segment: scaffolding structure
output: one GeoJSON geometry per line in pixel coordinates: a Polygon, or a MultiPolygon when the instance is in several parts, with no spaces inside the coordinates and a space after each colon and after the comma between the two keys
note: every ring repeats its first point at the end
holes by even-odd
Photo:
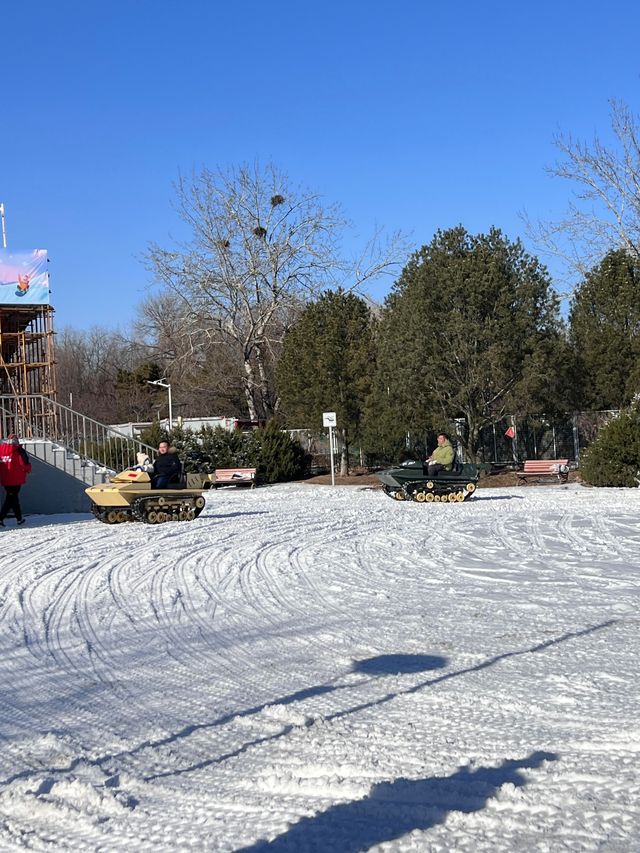
{"type": "Polygon", "coordinates": [[[49,304],[24,305],[0,305],[0,394],[5,399],[10,396],[14,402],[11,412],[3,412],[3,416],[15,419],[14,431],[28,438],[33,434],[43,435],[51,432],[54,425],[48,421],[54,416],[48,406],[33,406],[34,394],[56,401],[53,318],[54,310],[49,304]]]}

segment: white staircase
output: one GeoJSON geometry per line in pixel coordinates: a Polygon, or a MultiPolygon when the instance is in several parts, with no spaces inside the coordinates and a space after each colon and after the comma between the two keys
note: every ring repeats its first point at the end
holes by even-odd
{"type": "Polygon", "coordinates": [[[48,439],[37,439],[31,440],[25,439],[22,443],[25,449],[31,458],[36,458],[60,471],[79,480],[87,486],[107,482],[109,477],[116,473],[114,469],[109,468],[84,457],[74,451],[48,439]]]}
{"type": "Polygon", "coordinates": [[[155,449],[112,428],[41,395],[0,395],[0,428],[1,438],[13,433],[18,435],[32,462],[33,470],[21,497],[24,512],[40,513],[79,512],[88,510],[89,502],[84,492],[86,487],[106,482],[115,473],[136,464],[138,453],[142,452],[151,459],[155,457],[155,449]]]}

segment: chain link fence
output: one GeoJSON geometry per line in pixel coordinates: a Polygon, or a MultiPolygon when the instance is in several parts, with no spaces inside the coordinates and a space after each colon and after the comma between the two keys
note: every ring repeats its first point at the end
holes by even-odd
{"type": "Polygon", "coordinates": [[[548,459],[567,458],[577,466],[580,461],[580,455],[594,439],[603,425],[616,415],[618,411],[607,411],[582,412],[553,417],[539,416],[522,419],[508,417],[492,426],[485,427],[481,432],[479,454],[482,462],[497,464],[519,463],[527,459],[548,459]],[[506,432],[512,428],[516,431],[512,439],[506,432]]]}
{"type": "MultiPolygon", "coordinates": [[[[581,412],[552,417],[538,416],[521,419],[509,416],[481,430],[478,457],[480,462],[488,466],[505,467],[518,467],[526,459],[547,459],[568,458],[575,466],[579,465],[581,454],[595,438],[603,425],[619,413],[614,410],[581,412]],[[507,433],[511,427],[515,433],[512,439],[507,433]]],[[[409,458],[422,459],[436,446],[437,432],[414,433],[409,431],[405,436],[404,447],[391,459],[384,454],[366,455],[358,445],[350,448],[349,467],[379,467],[409,458]]],[[[296,439],[310,456],[312,474],[330,470],[330,455],[328,430],[318,431],[296,429],[287,431],[291,437],[296,439]]],[[[457,444],[459,456],[464,456],[460,442],[455,436],[464,436],[465,420],[460,419],[451,425],[449,432],[452,443],[457,444]]],[[[337,466],[343,447],[338,430],[334,430],[336,455],[335,462],[337,466]]]]}

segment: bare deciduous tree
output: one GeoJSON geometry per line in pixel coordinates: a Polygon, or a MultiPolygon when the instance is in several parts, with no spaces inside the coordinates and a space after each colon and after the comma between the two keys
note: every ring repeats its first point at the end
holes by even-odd
{"type": "Polygon", "coordinates": [[[227,172],[204,169],[190,180],[180,179],[176,187],[176,207],[181,218],[191,230],[191,240],[168,250],[152,244],[147,255],[148,266],[157,281],[177,297],[178,313],[184,322],[180,333],[189,343],[180,347],[184,358],[201,358],[203,352],[212,352],[204,343],[221,347],[225,355],[238,358],[247,413],[251,419],[269,418],[279,409],[273,383],[273,369],[284,335],[304,304],[330,286],[341,286],[348,290],[356,289],[375,276],[392,270],[400,259],[401,244],[397,236],[384,245],[377,234],[357,260],[350,263],[340,257],[341,243],[347,224],[336,205],[325,206],[315,192],[291,187],[287,177],[272,165],[265,167],[240,167],[227,172]]]}
{"type": "Polygon", "coordinates": [[[215,343],[202,331],[195,328],[190,312],[185,315],[185,302],[172,292],[168,291],[151,296],[140,305],[138,319],[135,324],[135,339],[146,351],[146,359],[162,365],[164,374],[173,385],[174,409],[184,416],[199,416],[206,412],[222,415],[236,414],[244,409],[244,399],[241,381],[241,353],[235,341],[215,343]]]}
{"type": "Polygon", "coordinates": [[[556,222],[532,221],[525,215],[529,234],[541,249],[560,258],[567,264],[569,273],[576,273],[581,276],[594,267],[610,251],[623,247],[635,260],[640,258],[640,118],[634,115],[624,103],[613,99],[610,103],[611,123],[614,139],[613,146],[606,146],[597,135],[591,145],[574,139],[570,136],[558,136],[554,142],[563,156],[556,164],[548,169],[549,174],[571,181],[575,187],[566,215],[556,222]]]}
{"type": "Polygon", "coordinates": [[[59,401],[103,423],[136,420],[149,416],[152,395],[145,393],[147,388],[130,386],[125,393],[118,385],[118,372],[135,371],[144,361],[144,351],[124,339],[119,333],[95,327],[85,331],[63,329],[56,340],[56,370],[59,401]]]}

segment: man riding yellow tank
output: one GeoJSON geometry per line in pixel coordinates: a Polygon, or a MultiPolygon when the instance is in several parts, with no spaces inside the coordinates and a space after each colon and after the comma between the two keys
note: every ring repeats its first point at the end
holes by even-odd
{"type": "Polygon", "coordinates": [[[158,489],[165,489],[180,482],[182,474],[182,465],[175,449],[170,447],[169,441],[161,440],[158,446],[158,455],[153,463],[153,471],[151,475],[152,487],[158,489]]]}
{"type": "Polygon", "coordinates": [[[193,473],[183,474],[182,464],[174,450],[170,450],[168,442],[162,441],[159,445],[157,462],[152,465],[145,453],[138,453],[138,464],[111,477],[110,482],[97,484],[85,490],[91,502],[91,509],[96,518],[105,523],[114,524],[130,521],[140,521],[151,525],[169,521],[191,521],[199,516],[205,505],[204,491],[210,488],[215,478],[213,474],[193,473]]]}

